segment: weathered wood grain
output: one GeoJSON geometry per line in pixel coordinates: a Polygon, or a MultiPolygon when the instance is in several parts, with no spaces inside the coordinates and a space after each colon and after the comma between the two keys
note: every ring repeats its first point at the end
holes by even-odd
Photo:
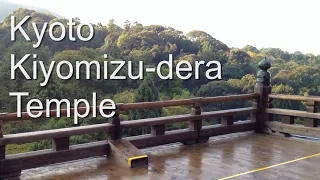
{"type": "Polygon", "coordinates": [[[320,102],[320,97],[316,96],[306,96],[296,95],[292,95],[276,94],[271,94],[270,93],[269,98],[275,99],[286,100],[303,101],[307,101],[312,100],[316,102],[320,102]]]}
{"type": "Polygon", "coordinates": [[[320,113],[311,113],[303,111],[295,110],[284,109],[274,108],[268,108],[264,111],[266,111],[266,113],[273,114],[289,116],[300,117],[307,118],[320,119],[320,113]]]}
{"type": "Polygon", "coordinates": [[[320,128],[314,127],[306,127],[302,125],[294,124],[284,124],[280,122],[272,121],[266,123],[268,127],[269,128],[274,131],[282,133],[286,133],[296,135],[307,136],[311,137],[320,138],[320,128]]]}

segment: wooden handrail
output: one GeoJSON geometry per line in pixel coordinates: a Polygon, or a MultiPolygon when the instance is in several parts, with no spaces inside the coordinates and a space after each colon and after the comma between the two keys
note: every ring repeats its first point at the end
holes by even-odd
{"type": "Polygon", "coordinates": [[[320,102],[320,97],[316,96],[306,96],[296,95],[292,95],[276,94],[271,94],[270,93],[269,98],[273,99],[286,100],[303,101],[311,101],[320,102]]]}
{"type": "MultiPolygon", "coordinates": [[[[120,103],[116,105],[117,109],[123,110],[144,109],[158,108],[165,107],[176,106],[187,105],[191,105],[197,103],[205,103],[224,102],[244,100],[248,100],[255,99],[260,96],[256,93],[253,93],[249,94],[233,95],[227,96],[223,96],[199,98],[188,99],[176,100],[160,101],[150,102],[128,103],[120,103]]],[[[32,119],[28,114],[27,112],[22,112],[21,117],[19,118],[17,117],[17,113],[4,113],[0,114],[0,120],[7,121],[25,120],[29,120],[32,119]]],[[[66,110],[68,109],[61,109],[60,112],[60,117],[66,116],[68,111],[66,110]]],[[[40,111],[33,111],[33,114],[36,114],[38,112],[42,112],[43,116],[39,117],[41,118],[45,118],[46,117],[46,113],[45,109],[40,111]]],[[[57,117],[57,110],[51,110],[50,113],[50,117],[57,117]]],[[[78,109],[78,113],[82,113],[86,112],[86,108],[85,107],[81,107],[79,108],[78,109]]],[[[74,113],[74,108],[70,108],[70,111],[71,117],[74,113]]],[[[95,108],[98,110],[99,107],[91,107],[91,110],[95,108]]]]}
{"type": "Polygon", "coordinates": [[[260,96],[259,95],[258,93],[252,93],[250,94],[244,94],[238,95],[224,96],[208,97],[202,97],[204,98],[200,99],[200,103],[208,103],[225,102],[234,101],[247,100],[256,99],[260,96]]]}
{"type": "Polygon", "coordinates": [[[199,115],[189,115],[191,114],[183,115],[172,116],[166,117],[152,118],[148,119],[144,119],[129,121],[125,121],[121,123],[121,127],[124,128],[140,127],[145,126],[158,125],[172,123],[187,121],[199,120],[203,119],[220,117],[225,116],[232,116],[250,113],[254,113],[258,110],[255,108],[250,107],[246,108],[240,108],[236,109],[222,110],[209,112],[205,112],[199,115]]]}
{"type": "Polygon", "coordinates": [[[303,111],[297,110],[282,109],[278,108],[268,108],[267,110],[266,108],[266,113],[273,114],[289,116],[299,117],[308,118],[316,119],[320,119],[320,113],[311,113],[303,111]]]}
{"type": "Polygon", "coordinates": [[[125,103],[117,106],[117,108],[119,108],[122,110],[143,109],[159,108],[164,107],[176,106],[187,105],[191,105],[195,103],[206,103],[225,102],[234,101],[255,99],[259,97],[259,94],[255,93],[250,93],[252,94],[231,95],[227,96],[206,97],[198,97],[191,99],[174,100],[164,101],[147,102],[131,103],[125,103]]]}
{"type": "Polygon", "coordinates": [[[37,141],[41,140],[48,139],[63,137],[68,137],[78,135],[93,133],[102,132],[106,132],[111,131],[114,125],[107,123],[104,124],[99,124],[91,125],[76,127],[66,128],[54,129],[46,130],[31,132],[22,133],[5,135],[4,136],[3,138],[0,138],[0,145],[15,144],[20,144],[24,143],[37,141]]]}

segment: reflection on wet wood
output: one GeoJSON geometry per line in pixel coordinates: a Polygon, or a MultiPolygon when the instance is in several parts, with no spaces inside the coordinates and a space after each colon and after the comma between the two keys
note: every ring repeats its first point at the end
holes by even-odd
{"type": "MultiPolygon", "coordinates": [[[[320,153],[320,143],[304,140],[259,134],[245,133],[237,133],[239,134],[226,135],[212,138],[206,143],[185,146],[181,144],[174,144],[149,148],[142,150],[149,156],[149,166],[145,168],[131,169],[120,165],[116,165],[105,158],[94,158],[34,169],[22,171],[21,179],[28,179],[43,180],[47,179],[58,180],[76,180],[95,179],[128,180],[136,179],[140,180],[149,179],[153,180],[182,179],[218,179],[245,172],[267,166],[273,165],[292,160],[313,154],[320,153]]],[[[236,177],[235,179],[312,179],[320,176],[318,169],[320,165],[320,156],[311,158],[265,170],[236,177]]]]}

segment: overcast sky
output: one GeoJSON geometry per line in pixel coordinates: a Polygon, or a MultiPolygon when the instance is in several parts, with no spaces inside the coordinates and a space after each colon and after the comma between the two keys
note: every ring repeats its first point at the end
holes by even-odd
{"type": "Polygon", "coordinates": [[[319,19],[320,15],[319,6],[319,0],[213,0],[146,0],[73,0],[9,0],[16,3],[35,6],[48,9],[66,17],[78,17],[83,21],[88,21],[94,23],[99,22],[106,24],[109,19],[115,19],[118,25],[122,25],[125,19],[132,22],[137,21],[145,25],[156,24],[173,27],[186,33],[192,30],[202,30],[225,43],[230,47],[242,47],[248,44],[258,48],[269,47],[280,48],[289,52],[300,51],[304,53],[313,53],[316,55],[320,54],[320,30],[319,19]]]}

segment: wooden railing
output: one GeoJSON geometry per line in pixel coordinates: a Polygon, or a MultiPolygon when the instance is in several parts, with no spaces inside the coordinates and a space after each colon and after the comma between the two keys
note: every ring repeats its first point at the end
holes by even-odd
{"type": "MultiPolygon", "coordinates": [[[[106,132],[109,140],[122,139],[122,129],[149,126],[151,127],[151,134],[135,136],[124,138],[137,147],[142,148],[177,142],[181,142],[185,144],[192,144],[208,140],[209,137],[219,135],[254,130],[257,124],[255,119],[236,122],[234,122],[234,115],[251,114],[254,118],[258,109],[255,107],[249,107],[208,112],[201,112],[201,105],[204,103],[210,103],[245,100],[252,100],[257,101],[259,95],[255,93],[239,95],[215,97],[194,98],[192,99],[152,102],[132,103],[124,104],[117,104],[116,114],[110,119],[108,123],[50,130],[3,135],[0,139],[1,154],[0,155],[1,174],[17,172],[26,169],[33,168],[50,164],[90,157],[108,155],[109,147],[108,141],[103,141],[70,146],[69,140],[70,136],[101,132],[106,132]],[[183,105],[191,105],[192,110],[191,114],[135,120],[125,121],[121,121],[119,116],[121,111],[151,108],[159,108],[173,106],[180,106],[183,105]],[[37,141],[45,139],[52,139],[52,149],[43,150],[11,155],[5,155],[5,146],[9,144],[19,144],[37,141]],[[169,131],[165,132],[165,125],[169,123],[183,122],[184,121],[189,121],[189,128],[169,131]],[[202,120],[210,118],[221,118],[222,118],[221,124],[206,126],[202,126],[202,120]]],[[[17,113],[9,113],[0,115],[0,121],[5,122],[19,120],[31,120],[27,113],[23,113],[21,118],[17,118],[17,113]]],[[[61,110],[61,116],[66,115],[67,110],[61,110]]],[[[56,110],[52,110],[50,115],[56,115],[56,110]]],[[[80,107],[79,112],[82,112],[80,107]]]]}
{"type": "Polygon", "coordinates": [[[320,129],[318,126],[320,118],[320,113],[317,113],[317,105],[320,104],[320,97],[312,96],[285,95],[275,94],[269,94],[269,100],[270,104],[274,99],[282,100],[301,101],[305,101],[307,106],[306,111],[275,108],[270,107],[265,110],[266,113],[270,114],[270,120],[273,120],[272,115],[280,115],[281,117],[280,122],[272,121],[266,121],[267,127],[268,125],[269,130],[278,132],[290,135],[290,134],[320,138],[320,129]],[[295,118],[303,118],[303,125],[295,124],[295,118]]]}
{"type": "MultiPolygon", "coordinates": [[[[254,93],[228,96],[195,98],[191,99],[166,101],[117,104],[115,115],[103,124],[92,125],[68,128],[3,135],[2,128],[4,122],[20,120],[31,120],[27,113],[23,113],[21,118],[17,118],[17,113],[11,113],[0,115],[0,179],[15,176],[19,176],[21,170],[43,166],[56,163],[97,156],[103,156],[111,154],[116,155],[123,150],[122,147],[125,147],[124,151],[134,149],[133,153],[140,154],[136,150],[142,148],[161,145],[171,143],[180,142],[186,145],[207,141],[212,136],[255,130],[256,133],[272,133],[279,132],[286,135],[291,134],[301,135],[315,137],[320,137],[320,128],[317,127],[317,122],[320,118],[320,114],[316,113],[316,106],[320,101],[320,97],[311,97],[287,95],[277,95],[271,94],[270,74],[268,70],[272,65],[265,59],[258,64],[260,70],[257,72],[257,82],[254,88],[254,93]],[[184,105],[191,105],[191,114],[125,121],[121,121],[120,116],[122,111],[141,109],[160,108],[172,106],[181,106],[184,105]],[[9,144],[19,144],[37,141],[46,139],[52,139],[52,149],[43,150],[11,155],[6,155],[5,150],[5,146],[9,144]],[[253,107],[248,107],[207,112],[202,112],[202,104],[234,101],[253,100],[253,107]],[[72,136],[92,133],[103,132],[107,134],[107,140],[77,145],[70,145],[70,137],[72,136]],[[290,110],[286,109],[272,108],[271,105],[273,99],[284,100],[307,101],[307,111],[290,110]],[[151,127],[151,133],[142,135],[128,137],[122,138],[122,129],[147,127],[151,127]],[[189,121],[189,128],[185,129],[166,131],[165,125],[171,123],[184,122],[189,121]],[[222,118],[221,124],[204,126],[203,127],[202,120],[211,118],[222,118]],[[251,119],[242,121],[234,122],[234,117],[242,114],[251,114],[251,119]],[[294,117],[304,118],[303,125],[298,125],[294,124],[294,117]],[[282,115],[280,122],[272,121],[272,115],[282,115]]],[[[51,110],[50,117],[57,116],[57,110],[51,110]]],[[[137,162],[145,162],[146,156],[142,156],[141,161],[135,161],[135,165],[140,164],[137,162]]],[[[67,116],[67,110],[60,110],[61,116],[67,116]]],[[[85,112],[86,108],[79,108],[77,112],[81,113],[85,112]]],[[[72,115],[75,109],[71,109],[72,115]]]]}

